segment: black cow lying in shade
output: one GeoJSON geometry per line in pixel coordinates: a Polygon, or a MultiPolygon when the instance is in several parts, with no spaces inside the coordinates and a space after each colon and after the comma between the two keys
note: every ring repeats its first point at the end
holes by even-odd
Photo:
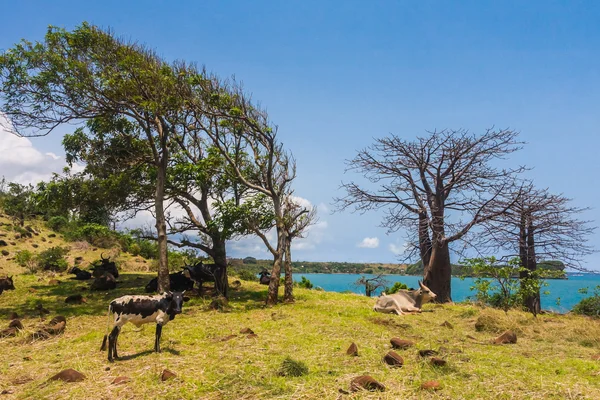
{"type": "Polygon", "coordinates": [[[267,285],[269,285],[270,281],[270,278],[271,274],[265,269],[264,269],[260,272],[259,276],[259,280],[260,284],[267,285]]]}
{"type": "Polygon", "coordinates": [[[12,277],[13,276],[9,277],[8,276],[4,278],[0,278],[0,294],[2,294],[4,290],[15,290],[15,288],[12,277]]]}
{"type": "Polygon", "coordinates": [[[92,275],[93,274],[88,271],[82,270],[81,269],[77,267],[73,267],[68,273],[75,274],[75,278],[73,279],[80,280],[87,280],[91,279],[92,275]]]}
{"type": "Polygon", "coordinates": [[[94,277],[100,277],[105,273],[109,273],[116,278],[120,277],[115,262],[109,260],[109,258],[104,258],[101,253],[101,264],[93,267],[93,271],[92,273],[94,277]]]}
{"type": "Polygon", "coordinates": [[[112,300],[108,309],[108,321],[107,334],[104,336],[101,347],[101,351],[105,351],[108,338],[108,359],[111,363],[115,358],[118,358],[117,347],[117,339],[122,326],[128,322],[132,323],[138,327],[144,324],[154,322],[156,323],[155,344],[154,348],[156,352],[160,352],[160,340],[162,331],[162,327],[175,318],[176,315],[182,313],[183,296],[184,292],[166,292],[160,295],[148,296],[134,296],[128,295],[112,300]],[[110,335],[108,335],[108,329],[110,329],[110,315],[112,313],[114,318],[110,335]]]}
{"type": "Polygon", "coordinates": [[[108,273],[104,273],[102,276],[95,278],[90,287],[90,290],[101,291],[115,289],[117,284],[117,282],[115,278],[112,274],[108,273]]]}
{"type": "MultiPolygon", "coordinates": [[[[190,279],[184,275],[182,271],[178,272],[169,274],[170,286],[171,291],[180,292],[187,290],[191,290],[193,288],[194,282],[190,279]]],[[[154,278],[146,285],[145,290],[147,293],[158,292],[158,278],[154,278]]]]}
{"type": "Polygon", "coordinates": [[[199,291],[202,292],[202,286],[203,282],[215,282],[216,278],[219,274],[219,267],[215,264],[210,264],[204,265],[202,261],[192,266],[187,266],[183,267],[183,272],[185,276],[194,281],[198,283],[199,291]]]}

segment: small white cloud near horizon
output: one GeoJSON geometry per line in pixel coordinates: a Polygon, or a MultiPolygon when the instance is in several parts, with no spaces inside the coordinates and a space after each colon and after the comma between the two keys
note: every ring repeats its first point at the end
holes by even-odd
{"type": "Polygon", "coordinates": [[[390,244],[389,244],[388,248],[393,254],[398,255],[399,255],[405,252],[408,247],[408,243],[403,243],[402,245],[394,244],[396,243],[392,243],[390,244]]]}
{"type": "Polygon", "coordinates": [[[375,248],[379,247],[379,238],[375,237],[371,238],[367,237],[365,237],[357,246],[361,248],[375,248]]]}

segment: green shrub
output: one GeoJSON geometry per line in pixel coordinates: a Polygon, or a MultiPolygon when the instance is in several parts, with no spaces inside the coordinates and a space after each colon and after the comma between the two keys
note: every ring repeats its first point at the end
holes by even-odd
{"type": "Polygon", "coordinates": [[[65,233],[65,237],[70,241],[84,240],[95,246],[102,248],[111,248],[117,241],[118,234],[106,226],[98,224],[91,223],[80,226],[76,229],[65,233]]]}
{"type": "Polygon", "coordinates": [[[238,277],[243,280],[250,281],[256,281],[257,279],[257,275],[252,272],[248,270],[240,270],[238,273],[238,277]]]}
{"type": "Polygon", "coordinates": [[[69,222],[67,218],[63,216],[54,216],[49,219],[46,223],[47,226],[54,231],[61,232],[63,229],[69,225],[69,222]]]}
{"type": "Polygon", "coordinates": [[[305,276],[301,276],[301,281],[296,283],[297,286],[301,288],[312,289],[313,287],[313,285],[309,279],[308,280],[305,276]]]}
{"type": "Polygon", "coordinates": [[[135,256],[139,256],[141,251],[141,248],[139,244],[137,243],[131,243],[133,244],[129,245],[126,251],[128,251],[131,255],[135,256]]]}
{"type": "Polygon", "coordinates": [[[48,249],[39,253],[36,258],[37,264],[39,269],[48,270],[50,271],[61,272],[66,270],[68,266],[65,256],[70,251],[66,248],[57,246],[48,249]]]}
{"type": "Polygon", "coordinates": [[[296,377],[308,374],[308,367],[303,362],[294,360],[288,356],[283,361],[278,371],[278,376],[283,376],[296,377]]]}
{"type": "Polygon", "coordinates": [[[17,253],[15,257],[15,261],[16,261],[18,265],[29,270],[29,272],[34,273],[38,269],[38,265],[36,261],[35,257],[33,253],[27,250],[22,250],[17,253]]]}
{"type": "Polygon", "coordinates": [[[596,317],[600,317],[600,285],[597,285],[594,291],[594,295],[583,299],[573,308],[572,312],[576,314],[591,316],[596,317]]]}
{"type": "Polygon", "coordinates": [[[384,292],[387,294],[392,294],[396,293],[400,290],[405,290],[409,289],[407,285],[401,282],[396,282],[390,287],[386,287],[384,288],[384,292]]]}

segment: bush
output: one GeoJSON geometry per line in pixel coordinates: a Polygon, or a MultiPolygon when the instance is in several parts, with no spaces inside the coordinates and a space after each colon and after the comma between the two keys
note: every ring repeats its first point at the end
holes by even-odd
{"type": "Polygon", "coordinates": [[[248,270],[242,270],[238,272],[238,277],[243,280],[250,281],[255,281],[258,279],[256,275],[252,272],[248,270]]]}
{"type": "Polygon", "coordinates": [[[400,290],[405,290],[409,289],[407,285],[401,282],[396,282],[390,287],[385,287],[383,291],[387,294],[392,294],[396,293],[400,290]]]}
{"type": "Polygon", "coordinates": [[[283,361],[279,369],[278,374],[280,376],[285,376],[296,377],[308,374],[308,368],[303,362],[294,360],[288,356],[283,361]]]}
{"type": "Polygon", "coordinates": [[[57,246],[48,249],[39,253],[36,258],[37,264],[39,269],[48,270],[50,271],[61,272],[66,270],[68,266],[65,256],[69,251],[67,248],[57,246]]]}
{"type": "Polygon", "coordinates": [[[594,289],[594,295],[590,297],[582,299],[577,305],[575,305],[572,311],[573,313],[581,315],[585,315],[595,317],[600,317],[600,284],[594,289]]]}
{"type": "Polygon", "coordinates": [[[67,218],[63,216],[54,216],[49,219],[46,223],[47,226],[54,231],[61,232],[63,229],[69,225],[69,222],[67,218]]]}
{"type": "Polygon", "coordinates": [[[15,257],[15,261],[16,261],[18,265],[29,270],[29,272],[34,273],[38,268],[37,262],[33,253],[27,250],[22,250],[17,253],[15,257]]]}
{"type": "Polygon", "coordinates": [[[65,232],[65,236],[69,241],[84,240],[95,246],[102,248],[110,248],[117,242],[118,234],[107,227],[103,225],[91,223],[92,224],[85,224],[69,232],[65,232]]]}
{"type": "Polygon", "coordinates": [[[302,288],[311,289],[313,288],[313,285],[309,279],[308,280],[305,276],[301,276],[301,281],[296,283],[298,287],[302,288]]]}

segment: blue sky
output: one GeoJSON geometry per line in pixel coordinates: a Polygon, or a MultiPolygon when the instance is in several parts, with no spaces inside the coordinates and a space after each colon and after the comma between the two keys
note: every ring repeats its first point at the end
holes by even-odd
{"type": "MultiPolygon", "coordinates": [[[[528,145],[509,161],[534,167],[528,174],[538,185],[573,198],[575,205],[595,207],[582,217],[600,222],[600,209],[596,205],[600,192],[597,183],[600,116],[600,1],[419,1],[251,1],[152,1],[54,2],[28,1],[5,3],[0,24],[0,49],[6,49],[22,38],[41,40],[49,23],[70,29],[84,21],[110,28],[123,37],[146,44],[166,58],[194,61],[223,77],[235,75],[266,109],[279,128],[281,139],[294,154],[298,164],[296,194],[319,207],[319,223],[293,256],[299,260],[394,262],[397,258],[393,251],[405,243],[401,233],[388,236],[379,226],[380,214],[330,213],[332,197],[341,195],[339,184],[354,177],[344,174],[344,162],[378,137],[393,133],[410,139],[434,129],[465,128],[478,133],[491,126],[516,129],[528,145]],[[367,238],[369,247],[358,247],[367,238]]],[[[52,153],[60,158],[48,164],[58,167],[62,153],[59,134],[31,140],[29,152],[52,153]]],[[[232,245],[231,256],[266,256],[266,251],[255,242],[246,241],[232,245]]],[[[600,255],[586,257],[586,267],[600,270],[600,255]]],[[[10,177],[8,156],[0,154],[0,164],[10,177]]],[[[590,239],[598,244],[600,232],[590,239]]]]}

